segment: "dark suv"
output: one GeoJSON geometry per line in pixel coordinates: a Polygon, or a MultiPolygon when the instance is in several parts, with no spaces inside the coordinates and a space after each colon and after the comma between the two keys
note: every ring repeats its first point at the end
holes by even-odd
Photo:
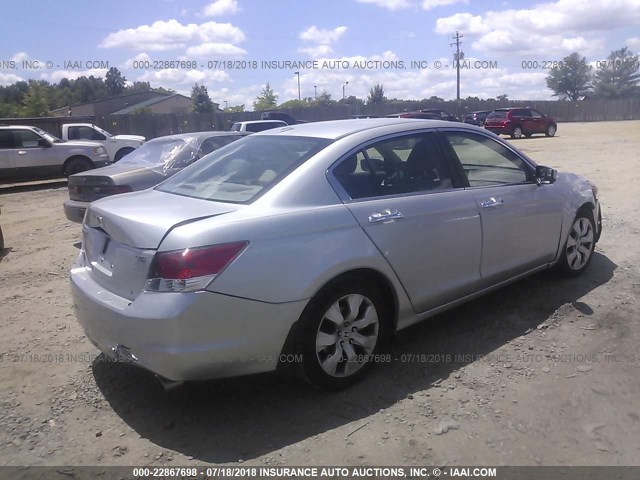
{"type": "Polygon", "coordinates": [[[555,120],[535,110],[528,108],[505,108],[501,109],[497,109],[490,113],[485,120],[484,127],[488,130],[498,135],[502,134],[511,136],[511,138],[520,138],[523,136],[530,137],[531,135],[540,133],[550,137],[554,136],[557,131],[557,124],[555,120]]]}
{"type": "Polygon", "coordinates": [[[452,121],[459,121],[457,117],[454,116],[443,110],[435,109],[424,109],[411,112],[405,112],[387,115],[387,118],[409,118],[430,119],[434,119],[452,121]]]}
{"type": "Polygon", "coordinates": [[[482,126],[484,123],[487,117],[492,111],[474,111],[466,114],[464,119],[464,123],[470,124],[478,126],[482,126]]]}

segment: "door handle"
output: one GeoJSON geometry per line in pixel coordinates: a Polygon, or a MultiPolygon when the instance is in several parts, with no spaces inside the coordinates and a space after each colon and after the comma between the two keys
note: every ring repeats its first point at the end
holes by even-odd
{"type": "Polygon", "coordinates": [[[502,198],[498,198],[492,197],[489,200],[481,202],[481,204],[480,204],[482,208],[492,208],[496,207],[503,206],[505,202],[504,202],[502,198]]]}
{"type": "Polygon", "coordinates": [[[404,215],[399,211],[395,209],[391,210],[392,209],[387,209],[371,214],[368,219],[369,223],[377,223],[396,220],[403,219],[404,215]]]}
{"type": "Polygon", "coordinates": [[[27,153],[28,152],[24,150],[20,150],[16,153],[18,153],[18,155],[26,155],[27,153]]]}

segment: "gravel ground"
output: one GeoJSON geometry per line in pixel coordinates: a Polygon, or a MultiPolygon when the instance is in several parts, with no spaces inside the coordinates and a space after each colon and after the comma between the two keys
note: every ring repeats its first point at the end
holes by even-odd
{"type": "Polygon", "coordinates": [[[241,462],[245,465],[418,465],[640,465],[640,330],[639,326],[640,258],[639,239],[640,121],[560,125],[556,138],[534,137],[513,142],[540,163],[586,175],[599,185],[605,230],[587,274],[576,280],[563,280],[550,273],[536,275],[400,333],[393,347],[394,363],[378,366],[364,382],[345,392],[326,394],[293,380],[267,375],[207,382],[166,393],[150,374],[128,366],[106,362],[84,336],[73,314],[66,273],[78,253],[81,227],[66,220],[61,207],[67,191],[63,183],[0,189],[1,223],[8,248],[1,253],[0,266],[0,429],[0,465],[185,465],[241,462]]]}

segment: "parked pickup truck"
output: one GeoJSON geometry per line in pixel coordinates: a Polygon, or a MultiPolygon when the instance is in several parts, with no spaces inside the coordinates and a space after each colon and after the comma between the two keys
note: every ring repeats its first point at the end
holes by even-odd
{"type": "Polygon", "coordinates": [[[84,141],[64,141],[37,127],[13,125],[1,125],[0,130],[0,181],[13,180],[22,180],[40,178],[52,178],[70,175],[94,168],[105,166],[111,163],[104,147],[100,143],[84,141]]]}
{"type": "Polygon", "coordinates": [[[70,123],[62,125],[62,140],[87,140],[101,143],[105,148],[111,160],[115,162],[145,143],[145,137],[136,135],[113,135],[97,126],[87,123],[70,123]]]}

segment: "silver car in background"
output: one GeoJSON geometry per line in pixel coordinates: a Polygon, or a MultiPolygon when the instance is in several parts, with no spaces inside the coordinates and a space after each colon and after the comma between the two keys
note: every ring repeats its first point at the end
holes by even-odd
{"type": "Polygon", "coordinates": [[[194,380],[270,371],[294,358],[300,375],[326,389],[344,388],[364,376],[391,333],[520,278],[554,266],[571,277],[581,274],[588,266],[601,230],[597,189],[582,177],[540,166],[496,136],[477,127],[437,120],[361,119],[293,125],[253,135],[230,144],[150,190],[92,202],[83,225],[84,243],[70,276],[76,314],[88,337],[99,349],[172,380],[194,380]]]}
{"type": "Polygon", "coordinates": [[[221,147],[241,138],[247,133],[223,132],[197,132],[159,137],[144,144],[115,164],[102,168],[72,175],[68,179],[69,200],[64,202],[65,215],[71,221],[82,223],[87,206],[90,202],[112,195],[142,190],[155,186],[197,160],[221,147]]]}

